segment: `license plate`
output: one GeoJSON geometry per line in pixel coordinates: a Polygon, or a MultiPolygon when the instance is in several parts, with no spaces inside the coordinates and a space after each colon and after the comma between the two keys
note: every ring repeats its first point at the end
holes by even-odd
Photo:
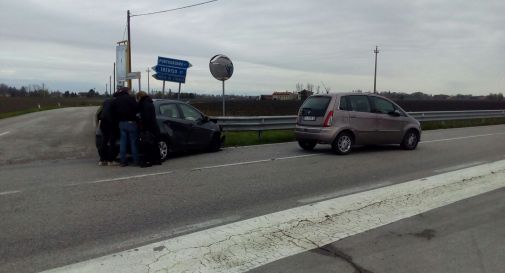
{"type": "Polygon", "coordinates": [[[303,119],[305,121],[315,121],[315,116],[304,116],[303,119]]]}

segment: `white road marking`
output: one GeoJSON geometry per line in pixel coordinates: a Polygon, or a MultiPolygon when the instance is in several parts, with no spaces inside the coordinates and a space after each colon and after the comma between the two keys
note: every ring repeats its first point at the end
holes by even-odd
{"type": "Polygon", "coordinates": [[[5,195],[9,195],[14,194],[21,193],[21,191],[15,190],[14,191],[10,191],[0,192],[0,196],[5,195]]]}
{"type": "Polygon", "coordinates": [[[94,184],[119,181],[135,179],[149,177],[154,176],[165,175],[173,173],[173,171],[168,171],[166,172],[162,172],[156,173],[146,174],[131,176],[122,177],[106,179],[91,181],[81,182],[64,185],[62,186],[74,186],[90,184],[94,184]]]}
{"type": "Polygon", "coordinates": [[[311,157],[316,156],[321,154],[306,154],[308,155],[303,155],[293,156],[274,158],[266,159],[250,161],[232,163],[226,164],[209,166],[199,167],[191,169],[191,171],[205,170],[208,169],[220,168],[236,166],[243,165],[247,165],[251,164],[268,162],[275,161],[283,160],[300,158],[311,157]]]}
{"type": "Polygon", "coordinates": [[[10,133],[10,131],[5,131],[7,132],[0,133],[0,136],[2,136],[6,135],[10,133]]]}
{"type": "Polygon", "coordinates": [[[197,232],[136,248],[135,251],[125,251],[44,272],[92,272],[96,273],[133,272],[244,272],[277,260],[323,246],[347,237],[357,234],[468,198],[505,187],[505,160],[492,163],[372,190],[299,207],[197,232]]]}
{"type": "Polygon", "coordinates": [[[504,135],[505,133],[505,132],[499,132],[501,133],[497,133],[487,134],[477,135],[461,137],[450,138],[433,140],[424,141],[418,142],[421,143],[426,143],[441,142],[448,141],[465,139],[482,137],[500,135],[504,135]]]}
{"type": "MultiPolygon", "coordinates": [[[[262,147],[283,144],[293,144],[297,142],[295,141],[292,141],[288,142],[275,143],[263,144],[256,145],[240,146],[234,146],[222,148],[223,150],[230,149],[234,149],[253,148],[262,147]]],[[[421,141],[420,143],[438,142],[454,140],[470,138],[474,138],[478,137],[489,136],[505,134],[505,132],[501,132],[501,133],[488,134],[471,136],[461,137],[443,139],[435,140],[421,141]]]]}

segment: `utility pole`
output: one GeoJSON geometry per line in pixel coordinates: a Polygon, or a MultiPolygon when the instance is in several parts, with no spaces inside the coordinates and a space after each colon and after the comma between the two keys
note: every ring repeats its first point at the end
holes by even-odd
{"type": "Polygon", "coordinates": [[[109,94],[111,97],[112,93],[112,76],[109,76],[109,94]]]}
{"type": "MultiPolygon", "coordinates": [[[[127,10],[127,23],[128,41],[128,73],[131,73],[131,45],[130,26],[130,10],[127,10]]],[[[130,78],[128,81],[128,86],[131,90],[132,88],[132,82],[130,78]]]]}
{"type": "Polygon", "coordinates": [[[147,93],[150,94],[150,76],[149,78],[150,71],[149,66],[146,71],[148,75],[147,78],[147,84],[148,86],[147,93]]]}
{"type": "MultiPolygon", "coordinates": [[[[128,38],[127,42],[128,50],[128,73],[132,72],[131,60],[132,60],[131,54],[132,50],[131,45],[131,40],[130,21],[131,17],[133,17],[151,15],[168,12],[199,6],[207,4],[214,2],[216,2],[219,0],[208,0],[208,1],[176,8],[146,13],[140,14],[131,14],[130,10],[127,10],[127,30],[128,38]]],[[[132,80],[128,78],[127,82],[129,88],[132,89],[132,80]]]]}
{"type": "Polygon", "coordinates": [[[376,94],[377,93],[376,88],[376,84],[377,68],[377,56],[379,52],[378,47],[377,45],[376,48],[373,52],[375,53],[375,66],[374,83],[374,94],[376,94]]]}
{"type": "MultiPolygon", "coordinates": [[[[116,62],[114,62],[113,72],[114,82],[113,89],[115,94],[116,90],[116,62]]],[[[111,92],[111,96],[112,94],[114,92],[111,92]]]]}
{"type": "Polygon", "coordinates": [[[178,94],[177,99],[178,100],[180,100],[181,87],[181,83],[179,82],[178,94]]]}
{"type": "Polygon", "coordinates": [[[105,94],[106,96],[108,92],[108,85],[106,82],[105,87],[106,87],[105,94]]]}

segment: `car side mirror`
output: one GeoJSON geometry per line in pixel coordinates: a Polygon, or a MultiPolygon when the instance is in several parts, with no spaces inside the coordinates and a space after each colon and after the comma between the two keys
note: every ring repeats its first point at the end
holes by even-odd
{"type": "Polygon", "coordinates": [[[199,119],[199,123],[201,123],[201,124],[209,122],[209,120],[208,116],[204,115],[203,115],[201,119],[199,119]]]}
{"type": "Polygon", "coordinates": [[[388,113],[390,116],[398,117],[402,115],[400,111],[399,110],[395,110],[388,113]]]}

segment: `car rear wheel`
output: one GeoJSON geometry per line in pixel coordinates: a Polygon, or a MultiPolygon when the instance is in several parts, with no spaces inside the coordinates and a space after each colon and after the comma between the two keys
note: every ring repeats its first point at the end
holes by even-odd
{"type": "Polygon", "coordinates": [[[159,153],[160,151],[160,157],[161,161],[163,161],[167,159],[169,151],[169,146],[167,141],[165,140],[160,140],[158,143],[159,153]]]}
{"type": "Polygon", "coordinates": [[[353,142],[353,137],[350,133],[346,132],[341,132],[336,138],[332,145],[332,148],[334,152],[341,155],[345,155],[350,153],[352,148],[353,142]]]}
{"type": "Polygon", "coordinates": [[[313,140],[298,140],[298,143],[301,148],[305,150],[314,150],[312,149],[316,146],[317,142],[313,140]]]}
{"type": "Polygon", "coordinates": [[[416,149],[417,146],[419,141],[419,137],[418,133],[414,130],[409,130],[405,135],[401,144],[401,147],[406,150],[412,150],[416,149]]]}

